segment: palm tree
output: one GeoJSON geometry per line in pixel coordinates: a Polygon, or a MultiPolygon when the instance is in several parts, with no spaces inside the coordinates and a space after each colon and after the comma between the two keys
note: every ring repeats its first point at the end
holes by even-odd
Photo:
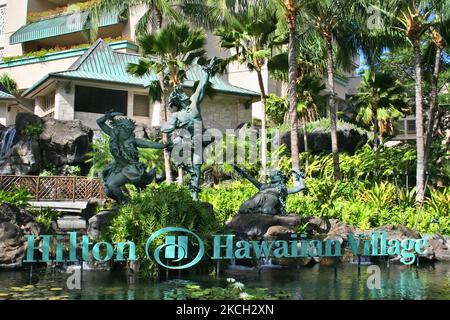
{"type": "Polygon", "coordinates": [[[358,94],[352,98],[358,110],[357,121],[361,121],[365,124],[373,125],[373,136],[374,149],[377,149],[379,142],[385,133],[392,133],[392,120],[403,116],[403,112],[408,111],[408,100],[405,94],[405,91],[399,82],[389,74],[382,72],[374,72],[366,69],[358,94]]]}
{"type": "MultiPolygon", "coordinates": [[[[289,109],[291,129],[291,153],[292,167],[293,171],[299,172],[300,165],[299,154],[298,129],[298,116],[297,109],[298,99],[296,90],[297,82],[297,73],[298,67],[296,54],[297,54],[298,36],[297,32],[299,9],[299,5],[297,0],[278,0],[278,3],[282,9],[281,12],[287,22],[289,39],[288,50],[288,89],[289,109]]],[[[298,185],[297,176],[293,174],[294,185],[298,185]]]]}
{"type": "Polygon", "coordinates": [[[272,55],[272,50],[274,46],[281,43],[282,38],[277,36],[277,25],[278,23],[276,13],[263,6],[256,4],[248,6],[245,10],[238,12],[231,12],[226,18],[224,26],[216,29],[215,34],[220,37],[219,44],[222,48],[230,49],[234,49],[235,53],[228,58],[227,62],[237,61],[241,64],[245,64],[249,70],[256,73],[261,96],[262,108],[261,147],[262,181],[265,181],[267,174],[267,145],[266,122],[266,90],[264,83],[262,72],[268,61],[272,55]]]}
{"type": "MultiPolygon", "coordinates": [[[[307,130],[307,123],[316,120],[318,113],[318,108],[317,103],[319,94],[324,88],[321,77],[326,69],[326,54],[323,40],[314,33],[308,32],[307,28],[306,30],[301,30],[297,47],[297,72],[295,77],[297,106],[295,112],[297,115],[297,128],[298,126],[298,119],[300,116],[304,141],[305,151],[308,151],[307,130]]],[[[268,66],[272,77],[276,80],[287,82],[289,72],[288,53],[284,52],[273,57],[269,62],[268,66]]]]}
{"type": "MultiPolygon", "coordinates": [[[[204,62],[206,52],[204,48],[206,41],[206,35],[203,30],[191,28],[186,22],[182,24],[169,24],[156,32],[139,37],[138,42],[144,57],[139,59],[138,64],[129,64],[128,68],[128,72],[135,75],[140,76],[150,73],[164,74],[164,83],[173,88],[183,82],[186,78],[186,71],[195,63],[200,62],[204,62]],[[153,57],[160,57],[157,60],[153,57]]],[[[152,83],[152,93],[157,96],[162,94],[158,79],[152,83]]]]}
{"type": "Polygon", "coordinates": [[[8,91],[10,93],[15,96],[19,96],[19,91],[18,87],[17,82],[6,73],[4,73],[0,75],[0,84],[2,84],[8,91]]]}
{"type": "Polygon", "coordinates": [[[416,133],[417,162],[416,177],[416,200],[421,203],[424,201],[425,191],[425,144],[424,133],[423,86],[422,82],[423,78],[422,55],[421,45],[425,34],[430,28],[432,24],[430,20],[434,13],[433,7],[431,1],[411,0],[389,0],[384,2],[384,6],[381,8],[387,17],[388,27],[396,31],[406,38],[412,47],[415,58],[415,89],[416,133]]]}
{"type": "Polygon", "coordinates": [[[442,55],[445,44],[450,43],[450,4],[448,1],[434,0],[436,1],[431,1],[434,8],[434,14],[432,15],[433,23],[428,33],[428,37],[430,38],[435,52],[434,57],[433,72],[431,80],[430,105],[428,115],[428,123],[426,132],[425,149],[425,153],[424,160],[426,169],[428,161],[429,161],[436,116],[438,105],[438,84],[441,67],[442,55]]]}
{"type": "Polygon", "coordinates": [[[162,26],[165,18],[171,22],[180,22],[180,14],[176,11],[176,6],[183,4],[183,1],[165,0],[98,0],[91,8],[89,11],[90,20],[92,25],[91,34],[95,40],[97,33],[97,28],[99,19],[104,13],[113,11],[120,12],[130,11],[139,6],[144,6],[146,10],[142,17],[138,21],[136,25],[136,35],[143,35],[147,33],[150,28],[155,29],[160,29],[162,26]]]}
{"type": "Polygon", "coordinates": [[[336,95],[334,78],[335,72],[335,63],[334,48],[339,45],[341,50],[340,58],[343,67],[349,66],[351,59],[356,52],[355,48],[351,39],[352,31],[350,27],[352,27],[349,20],[352,15],[352,4],[345,0],[309,0],[304,4],[303,9],[307,25],[318,33],[324,40],[326,49],[327,73],[327,85],[330,96],[329,101],[329,110],[331,125],[331,135],[334,175],[335,180],[339,180],[341,176],[340,172],[337,133],[337,112],[335,99],[336,95]]]}

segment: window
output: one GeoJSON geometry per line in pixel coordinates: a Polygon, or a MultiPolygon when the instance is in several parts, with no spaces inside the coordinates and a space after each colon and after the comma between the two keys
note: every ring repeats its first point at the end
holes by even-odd
{"type": "Polygon", "coordinates": [[[110,111],[120,112],[126,115],[127,113],[127,103],[128,95],[127,91],[112,90],[97,88],[80,86],[76,86],[75,91],[75,111],[82,112],[99,113],[103,114],[110,111]]]}
{"type": "Polygon", "coordinates": [[[134,100],[133,115],[136,116],[149,117],[149,97],[146,95],[134,95],[134,100]]]}
{"type": "Polygon", "coordinates": [[[3,35],[5,33],[6,21],[7,8],[5,4],[4,6],[0,6],[0,35],[3,35]]]}
{"type": "Polygon", "coordinates": [[[415,133],[416,131],[416,125],[415,120],[407,120],[407,132],[410,133],[415,133]]]}
{"type": "Polygon", "coordinates": [[[42,109],[45,113],[46,112],[54,109],[55,103],[55,91],[53,91],[53,92],[43,98],[43,102],[42,109]]]}

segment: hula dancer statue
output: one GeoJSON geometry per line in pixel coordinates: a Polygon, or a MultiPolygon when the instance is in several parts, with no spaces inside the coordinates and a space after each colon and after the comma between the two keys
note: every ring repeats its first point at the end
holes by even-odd
{"type": "Polygon", "coordinates": [[[113,162],[103,171],[102,176],[107,196],[115,200],[120,203],[125,203],[127,199],[122,190],[122,186],[126,184],[132,184],[141,189],[152,182],[156,174],[156,170],[152,169],[147,172],[145,165],[139,162],[139,153],[137,148],[142,148],[163,149],[169,147],[171,144],[163,144],[144,140],[136,138],[134,132],[136,126],[134,121],[126,118],[115,118],[124,115],[118,112],[111,112],[98,119],[97,122],[102,131],[110,137],[109,145],[111,154],[113,158],[113,162]]]}
{"type": "MultiPolygon", "coordinates": [[[[209,83],[210,78],[215,75],[216,61],[216,57],[214,57],[208,66],[203,66],[204,75],[196,85],[195,93],[190,97],[185,93],[181,85],[178,85],[171,94],[168,101],[168,106],[172,114],[169,120],[161,128],[161,132],[169,134],[174,132],[179,129],[184,129],[188,131],[191,137],[190,154],[189,160],[184,157],[180,157],[183,159],[177,161],[176,156],[172,155],[172,159],[175,160],[175,164],[191,175],[190,187],[192,194],[192,198],[197,201],[201,190],[200,186],[201,182],[201,167],[203,163],[203,136],[204,128],[200,105],[204,98],[206,89],[209,83]]],[[[179,134],[173,141],[173,148],[179,150],[183,150],[183,139],[179,134]]]]}
{"type": "Polygon", "coordinates": [[[239,210],[239,214],[256,214],[279,215],[286,215],[285,205],[287,196],[291,194],[294,194],[306,189],[302,174],[297,172],[293,172],[297,177],[299,184],[297,187],[289,188],[286,185],[289,179],[282,171],[276,170],[270,173],[270,183],[264,184],[259,182],[245,170],[233,165],[234,169],[242,176],[251,182],[255,187],[259,189],[259,192],[242,204],[239,210]]]}

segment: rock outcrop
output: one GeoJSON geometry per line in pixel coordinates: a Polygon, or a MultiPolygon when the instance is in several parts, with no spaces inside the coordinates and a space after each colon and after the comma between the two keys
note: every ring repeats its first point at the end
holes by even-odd
{"type": "Polygon", "coordinates": [[[116,209],[112,210],[107,210],[101,211],[92,217],[88,220],[88,225],[87,232],[91,240],[98,240],[102,230],[106,227],[111,220],[117,215],[118,211],[116,209]]]}
{"type": "Polygon", "coordinates": [[[28,213],[23,209],[11,204],[4,203],[0,205],[0,268],[14,268],[21,267],[23,259],[26,253],[27,245],[25,236],[30,234],[39,235],[40,231],[40,227],[33,216],[28,213]]]}
{"type": "Polygon", "coordinates": [[[21,139],[16,143],[12,147],[9,151],[7,155],[4,159],[0,160],[0,174],[23,175],[34,174],[38,174],[40,170],[42,163],[42,158],[40,146],[37,140],[32,139],[28,138],[29,139],[21,139]]]}
{"type": "MultiPolygon", "coordinates": [[[[353,155],[357,150],[367,142],[369,138],[367,133],[349,124],[339,124],[337,133],[338,139],[339,152],[345,152],[353,155]]],[[[308,149],[312,154],[331,153],[331,140],[330,129],[318,127],[308,134],[307,138],[308,144],[308,149]]],[[[279,138],[281,140],[275,142],[286,145],[289,150],[291,145],[290,136],[290,132],[283,132],[279,138]]],[[[301,153],[305,150],[303,134],[299,133],[299,149],[301,153]]]]}
{"type": "Polygon", "coordinates": [[[44,120],[43,131],[39,138],[40,146],[42,150],[43,159],[53,165],[58,167],[67,164],[72,165],[81,163],[84,159],[85,155],[89,150],[89,146],[92,139],[93,133],[91,129],[83,125],[80,120],[66,121],[51,119],[44,120]]]}
{"type": "Polygon", "coordinates": [[[82,124],[80,120],[68,121],[64,121],[52,119],[42,119],[30,113],[19,113],[16,118],[16,135],[13,145],[4,158],[0,160],[0,174],[10,174],[19,175],[38,174],[40,170],[52,167],[61,167],[65,165],[77,165],[82,163],[87,152],[93,136],[92,130],[82,124]],[[29,132],[32,127],[32,133],[29,132]]]}
{"type": "MultiPolygon", "coordinates": [[[[387,240],[395,239],[401,241],[405,239],[421,239],[422,235],[419,232],[402,225],[387,225],[369,230],[364,231],[354,226],[346,224],[338,220],[315,217],[303,217],[296,215],[280,216],[248,214],[238,214],[226,225],[230,232],[240,239],[253,240],[266,240],[270,241],[281,240],[287,241],[292,240],[292,235],[300,232],[307,235],[308,240],[336,240],[341,244],[342,252],[342,257],[337,259],[344,262],[354,262],[355,258],[348,247],[348,240],[349,234],[353,234],[356,238],[359,234],[370,234],[375,231],[380,232],[386,232],[387,236],[387,240]]],[[[428,240],[427,254],[419,256],[421,260],[433,262],[434,261],[450,261],[450,253],[449,242],[444,238],[436,235],[428,240]]],[[[272,259],[271,262],[282,266],[297,266],[320,262],[324,264],[334,263],[336,259],[325,258],[313,258],[305,257],[298,259],[272,259]]],[[[391,257],[393,261],[398,261],[400,257],[391,257]]],[[[299,243],[298,247],[299,253],[302,248],[299,243]]]]}

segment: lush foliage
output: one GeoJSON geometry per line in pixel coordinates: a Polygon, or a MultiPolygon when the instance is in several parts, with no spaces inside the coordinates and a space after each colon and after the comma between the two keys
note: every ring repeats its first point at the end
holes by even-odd
{"type": "Polygon", "coordinates": [[[0,204],[3,203],[10,203],[19,206],[27,206],[28,202],[31,198],[31,196],[27,190],[23,188],[19,188],[21,189],[16,189],[11,191],[7,191],[0,189],[0,204]]]}
{"type": "Polygon", "coordinates": [[[52,232],[52,223],[56,221],[62,214],[63,213],[54,210],[50,208],[43,208],[39,210],[29,210],[29,212],[35,216],[36,220],[43,228],[45,232],[50,233],[52,232]]]}
{"type": "Polygon", "coordinates": [[[372,72],[367,70],[363,76],[362,83],[357,94],[353,99],[358,110],[357,121],[361,121],[363,125],[369,125],[374,127],[374,131],[375,139],[378,139],[378,134],[382,138],[387,134],[393,134],[393,128],[392,121],[402,116],[409,111],[409,100],[403,87],[399,81],[394,78],[391,74],[380,72],[372,72]]]}
{"type": "Polygon", "coordinates": [[[17,82],[12,78],[11,78],[9,74],[5,73],[4,72],[1,76],[0,74],[0,84],[1,84],[13,95],[17,96],[19,93],[17,82]]]}
{"type": "MultiPolygon", "coordinates": [[[[206,43],[206,33],[201,29],[193,29],[186,23],[181,24],[171,24],[154,33],[141,36],[138,40],[139,45],[145,56],[140,59],[138,63],[130,63],[128,67],[128,72],[133,75],[140,76],[151,73],[158,74],[164,73],[164,81],[173,87],[183,82],[186,78],[186,74],[189,68],[196,63],[203,64],[206,62],[204,47],[206,43]],[[156,56],[160,58],[157,60],[153,59],[156,56]]],[[[158,79],[151,83],[150,95],[157,100],[161,100],[161,84],[158,79]]]]}
{"type": "Polygon", "coordinates": [[[23,130],[23,134],[29,137],[38,137],[44,130],[42,123],[36,123],[32,124],[28,124],[23,130]]]}
{"type": "Polygon", "coordinates": [[[48,167],[40,172],[39,176],[45,177],[54,176],[59,176],[57,175],[64,176],[81,176],[81,170],[80,166],[75,166],[64,165],[64,166],[59,168],[54,166],[52,166],[48,167]]]}
{"type": "Polygon", "coordinates": [[[167,293],[164,298],[166,300],[280,300],[290,298],[288,293],[281,291],[273,296],[269,291],[269,289],[263,288],[254,288],[246,287],[243,283],[239,282],[232,278],[227,278],[227,287],[218,287],[202,288],[201,286],[194,284],[186,284],[180,288],[176,288],[167,293]]]}
{"type": "Polygon", "coordinates": [[[286,114],[289,109],[289,105],[288,101],[286,97],[280,97],[274,94],[269,94],[266,101],[266,110],[267,116],[272,125],[281,125],[285,123],[286,114]]]}
{"type": "Polygon", "coordinates": [[[201,196],[202,201],[211,203],[213,205],[216,218],[219,222],[223,224],[238,212],[240,205],[252,196],[258,191],[253,185],[245,181],[236,181],[231,183],[218,185],[213,188],[206,188],[202,191],[201,196]]]}
{"type": "Polygon", "coordinates": [[[89,0],[91,1],[80,2],[76,3],[66,6],[57,7],[51,10],[46,11],[34,12],[30,12],[27,17],[27,23],[31,23],[39,20],[44,19],[51,17],[80,11],[84,11],[88,9],[99,1],[97,0],[89,0]]]}
{"type": "MultiPolygon", "coordinates": [[[[415,175],[415,151],[412,147],[396,148],[380,148],[375,151],[367,145],[352,156],[343,154],[341,158],[342,181],[333,182],[333,164],[331,155],[313,156],[303,153],[302,157],[308,157],[309,163],[308,168],[305,173],[306,177],[307,193],[289,196],[287,202],[287,211],[305,216],[319,216],[338,219],[346,223],[351,224],[363,229],[367,229],[387,224],[403,224],[411,228],[417,228],[420,232],[438,232],[438,225],[432,219],[439,221],[443,233],[450,234],[450,220],[448,216],[450,209],[450,188],[429,189],[426,200],[422,209],[416,204],[415,199],[414,179],[415,175]]],[[[213,204],[217,219],[223,223],[232,218],[236,213],[243,202],[255,194],[257,190],[252,184],[245,182],[234,182],[227,184],[221,184],[211,188],[207,188],[201,193],[202,200],[213,204]]],[[[442,182],[448,186],[448,178],[442,182]]]]}
{"type": "MultiPolygon", "coordinates": [[[[148,238],[155,232],[164,227],[183,227],[196,233],[200,238],[205,239],[206,250],[209,250],[211,244],[206,240],[213,234],[219,230],[219,226],[212,213],[207,210],[200,202],[193,201],[188,189],[177,185],[163,183],[160,185],[150,185],[144,190],[137,192],[133,187],[129,187],[131,191],[131,198],[128,204],[121,206],[118,214],[113,220],[108,229],[103,236],[109,241],[114,242],[122,242],[130,240],[136,242],[136,250],[137,258],[142,261],[141,270],[145,275],[157,277],[159,273],[159,269],[155,263],[146,258],[145,251],[145,245],[148,238]]],[[[198,264],[200,268],[209,268],[208,261],[198,264]]],[[[161,245],[163,240],[159,239],[155,245],[161,245]]]]}
{"type": "MultiPolygon", "coordinates": [[[[106,134],[102,133],[99,137],[95,138],[91,146],[91,151],[87,153],[88,158],[87,163],[92,164],[89,172],[89,177],[100,177],[104,169],[111,163],[112,159],[111,154],[109,148],[109,138],[106,134]]],[[[157,168],[157,173],[162,174],[163,170],[163,166],[162,151],[154,149],[145,149],[139,148],[140,157],[140,161],[145,164],[149,168],[157,168]]]]}

